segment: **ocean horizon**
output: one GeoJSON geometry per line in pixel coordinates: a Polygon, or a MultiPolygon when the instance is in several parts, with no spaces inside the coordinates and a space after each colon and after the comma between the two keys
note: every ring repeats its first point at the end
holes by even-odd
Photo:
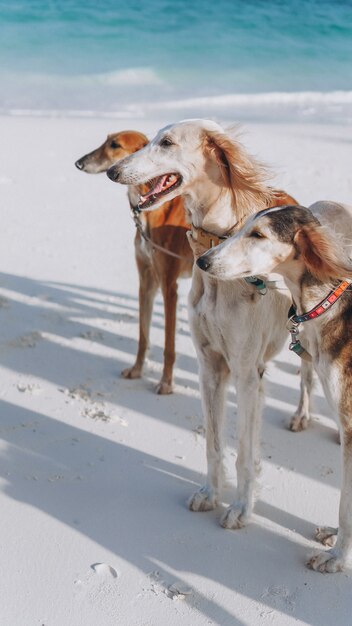
{"type": "Polygon", "coordinates": [[[221,114],[223,118],[285,121],[289,119],[352,123],[352,3],[340,0],[295,0],[288,2],[277,0],[220,0],[216,3],[205,0],[190,3],[185,1],[151,0],[148,4],[139,2],[119,3],[108,0],[103,3],[78,0],[15,0],[11,3],[0,0],[0,75],[2,87],[0,95],[0,112],[4,114],[29,115],[108,116],[119,119],[156,117],[168,119],[181,113],[192,117],[221,114]]]}

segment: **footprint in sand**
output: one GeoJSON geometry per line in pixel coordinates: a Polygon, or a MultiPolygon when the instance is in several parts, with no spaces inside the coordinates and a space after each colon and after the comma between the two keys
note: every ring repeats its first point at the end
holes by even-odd
{"type": "Polygon", "coordinates": [[[88,417],[95,420],[100,420],[106,422],[110,421],[110,415],[105,412],[104,409],[93,405],[93,407],[86,407],[81,411],[81,415],[88,417]]]}
{"type": "Polygon", "coordinates": [[[270,597],[271,602],[274,607],[278,609],[288,609],[293,612],[297,598],[297,590],[292,593],[287,587],[279,585],[273,585],[265,590],[261,596],[264,599],[270,597]]]}
{"type": "Polygon", "coordinates": [[[189,596],[193,594],[193,590],[185,583],[181,581],[176,581],[170,585],[168,589],[170,593],[170,597],[174,600],[177,599],[181,600],[186,598],[186,596],[189,596]]]}
{"type": "Polygon", "coordinates": [[[116,569],[107,563],[98,562],[90,565],[90,569],[84,578],[74,580],[74,585],[77,593],[76,597],[77,603],[84,605],[88,604],[100,613],[104,613],[110,617],[118,620],[119,616],[119,608],[120,588],[118,581],[120,574],[116,569]]]}
{"type": "Polygon", "coordinates": [[[10,304],[8,299],[2,296],[0,296],[0,309],[3,308],[9,308],[10,304]]]}
{"type": "Polygon", "coordinates": [[[116,579],[119,575],[117,571],[111,566],[105,563],[95,563],[90,566],[93,571],[100,576],[106,577],[108,578],[111,576],[116,579]]]}
{"type": "Polygon", "coordinates": [[[9,345],[13,347],[25,348],[29,347],[32,348],[36,346],[37,342],[43,339],[43,337],[41,333],[37,331],[34,331],[30,333],[17,338],[12,341],[11,341],[9,345]]]}
{"type": "Polygon", "coordinates": [[[28,383],[20,382],[18,383],[17,384],[17,390],[22,393],[30,393],[34,395],[39,394],[41,391],[41,386],[35,383],[28,383]]]}
{"type": "Polygon", "coordinates": [[[104,333],[100,331],[98,331],[92,330],[94,331],[87,330],[89,331],[81,332],[79,336],[82,338],[94,341],[104,340],[104,333]]]}
{"type": "Polygon", "coordinates": [[[69,389],[59,390],[62,391],[71,398],[74,399],[78,399],[86,401],[90,401],[92,393],[90,389],[84,385],[80,385],[69,389]]]}

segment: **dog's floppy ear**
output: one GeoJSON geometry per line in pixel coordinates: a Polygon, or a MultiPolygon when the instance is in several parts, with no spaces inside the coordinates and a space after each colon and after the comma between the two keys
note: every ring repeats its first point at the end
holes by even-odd
{"type": "Polygon", "coordinates": [[[339,246],[333,235],[329,235],[323,227],[319,225],[307,225],[299,229],[295,235],[294,240],[294,244],[302,256],[302,259],[310,273],[321,281],[327,283],[329,279],[346,278],[352,278],[352,263],[343,249],[339,246]]]}
{"type": "Polygon", "coordinates": [[[129,154],[135,153],[145,147],[149,142],[148,138],[141,132],[137,131],[125,130],[127,131],[122,131],[116,136],[119,144],[121,140],[121,145],[125,150],[129,154]]]}
{"type": "Polygon", "coordinates": [[[219,131],[206,131],[205,138],[205,152],[217,163],[224,186],[232,191],[233,203],[239,222],[250,213],[258,211],[270,205],[271,197],[271,191],[266,187],[264,182],[267,177],[265,167],[248,154],[240,142],[232,138],[228,133],[219,131]]]}
{"type": "Polygon", "coordinates": [[[138,151],[147,145],[149,142],[148,138],[143,134],[141,133],[137,133],[136,131],[135,135],[135,139],[133,147],[133,152],[137,152],[138,151]]]}

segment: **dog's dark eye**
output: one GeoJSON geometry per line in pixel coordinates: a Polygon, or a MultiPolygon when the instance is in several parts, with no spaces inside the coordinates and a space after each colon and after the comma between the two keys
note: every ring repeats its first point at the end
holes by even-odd
{"type": "Polygon", "coordinates": [[[121,147],[116,141],[112,140],[110,144],[110,146],[112,149],[116,149],[121,147]]]}
{"type": "Polygon", "coordinates": [[[257,231],[253,231],[250,235],[250,237],[260,239],[266,238],[265,237],[261,232],[257,231]]]}
{"type": "Polygon", "coordinates": [[[160,146],[163,147],[168,147],[174,145],[172,140],[168,137],[164,137],[160,143],[160,146]]]}

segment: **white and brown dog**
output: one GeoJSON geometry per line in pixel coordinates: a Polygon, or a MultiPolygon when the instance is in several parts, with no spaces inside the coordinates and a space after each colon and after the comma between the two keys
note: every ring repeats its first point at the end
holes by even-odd
{"type": "MultiPolygon", "coordinates": [[[[202,405],[206,423],[206,433],[208,472],[206,484],[190,498],[189,506],[192,511],[207,511],[216,507],[220,500],[223,477],[223,451],[222,432],[225,413],[226,388],[230,379],[235,383],[237,393],[239,442],[237,463],[238,487],[236,499],[223,515],[220,523],[226,528],[239,528],[246,524],[253,509],[255,490],[255,481],[260,465],[259,439],[263,396],[262,378],[266,362],[280,351],[288,335],[286,327],[290,299],[287,291],[269,290],[264,299],[256,287],[242,280],[230,282],[219,281],[194,265],[192,286],[189,298],[189,316],[192,335],[198,356],[202,405]]],[[[136,186],[149,180],[151,190],[141,198],[139,206],[143,210],[154,210],[166,199],[172,199],[182,194],[192,230],[191,243],[197,255],[235,231],[247,216],[267,207],[296,202],[283,191],[276,191],[265,184],[263,168],[249,155],[239,142],[216,123],[205,120],[188,120],[165,128],[141,151],[122,160],[108,171],[108,175],[113,181],[136,186]]],[[[292,430],[299,430],[307,425],[311,376],[309,366],[303,366],[304,381],[299,409],[291,424],[292,430]]]]}
{"type": "Polygon", "coordinates": [[[236,235],[199,258],[196,264],[211,278],[222,281],[225,286],[229,280],[237,284],[240,279],[255,274],[267,274],[273,271],[282,274],[295,304],[291,319],[292,329],[292,348],[299,353],[304,350],[311,354],[314,366],[321,381],[327,399],[333,411],[339,418],[343,458],[343,474],[339,515],[339,529],[323,528],[317,530],[316,537],[323,543],[334,547],[310,558],[308,564],[312,569],[324,572],[335,572],[343,569],[352,550],[352,299],[351,292],[352,278],[351,245],[352,223],[352,207],[335,203],[319,202],[308,208],[294,206],[265,210],[250,218],[236,235]],[[305,326],[305,334],[301,344],[297,334],[301,325],[305,326]]]}

